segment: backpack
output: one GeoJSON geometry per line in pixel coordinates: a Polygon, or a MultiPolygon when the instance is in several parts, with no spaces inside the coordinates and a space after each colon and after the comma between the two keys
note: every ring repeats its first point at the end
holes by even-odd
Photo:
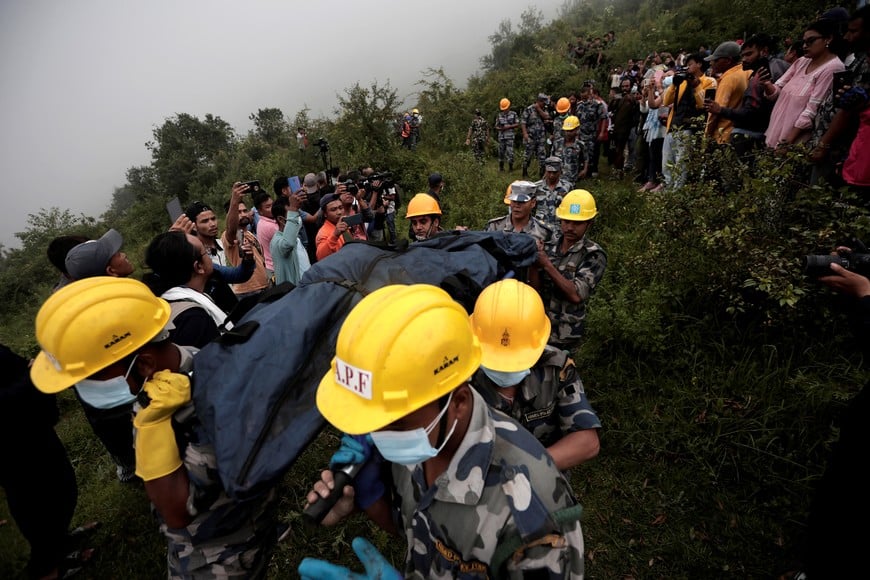
{"type": "Polygon", "coordinates": [[[388,284],[428,283],[443,288],[471,313],[478,294],[487,285],[535,262],[536,242],[530,235],[498,232],[452,232],[400,249],[390,249],[359,241],[349,242],[340,251],[312,265],[295,288],[271,302],[261,302],[253,306],[231,330],[207,345],[194,357],[193,400],[207,440],[213,445],[220,479],[227,494],[238,501],[253,498],[278,484],[297,458],[326,424],[315,404],[316,389],[333,359],[338,332],[348,312],[367,294],[388,284]]]}

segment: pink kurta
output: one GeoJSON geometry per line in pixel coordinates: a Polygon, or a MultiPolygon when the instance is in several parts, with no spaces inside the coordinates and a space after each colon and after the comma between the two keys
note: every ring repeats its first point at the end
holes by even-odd
{"type": "Polygon", "coordinates": [[[842,172],[843,178],[847,184],[864,187],[870,187],[870,107],[866,107],[860,114],[860,123],[858,132],[852,143],[849,154],[844,164],[842,172]]]}
{"type": "Polygon", "coordinates": [[[779,142],[784,140],[794,127],[805,130],[805,134],[797,142],[803,142],[809,139],[813,122],[819,107],[832,87],[834,72],[844,71],[844,64],[837,58],[831,59],[808,74],[807,69],[812,61],[804,56],[795,61],[775,84],[779,90],[779,95],[774,106],[766,134],[766,143],[768,147],[775,148],[779,142]]]}

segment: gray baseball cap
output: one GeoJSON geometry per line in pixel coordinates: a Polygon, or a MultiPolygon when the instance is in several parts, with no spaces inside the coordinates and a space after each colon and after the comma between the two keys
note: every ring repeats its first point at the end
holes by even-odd
{"type": "Polygon", "coordinates": [[[721,58],[730,58],[734,60],[739,60],[741,56],[741,49],[740,45],[732,41],[727,41],[720,44],[711,55],[706,57],[704,60],[708,62],[721,58]]]}
{"type": "Polygon", "coordinates": [[[311,194],[316,193],[318,188],[317,183],[316,175],[313,173],[309,173],[304,176],[303,186],[307,194],[311,194]]]}
{"type": "Polygon", "coordinates": [[[78,245],[70,250],[65,259],[65,265],[68,273],[73,279],[78,280],[91,277],[107,275],[106,269],[112,257],[119,252],[123,242],[122,236],[115,229],[111,229],[97,240],[91,240],[78,245]]]}

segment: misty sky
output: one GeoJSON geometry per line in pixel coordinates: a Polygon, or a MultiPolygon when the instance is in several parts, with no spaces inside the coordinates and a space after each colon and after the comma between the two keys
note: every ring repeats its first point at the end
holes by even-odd
{"type": "Polygon", "coordinates": [[[51,205],[97,217],[108,207],[114,187],[123,185],[127,168],[150,163],[150,155],[145,147],[153,128],[175,113],[216,114],[244,134],[250,127],[249,114],[266,107],[279,107],[290,119],[307,104],[313,117],[331,116],[337,94],[354,83],[389,82],[409,103],[424,70],[441,66],[460,88],[479,67],[479,58],[489,52],[488,38],[505,18],[517,25],[521,13],[532,4],[542,11],[547,22],[555,17],[562,0],[502,0],[493,3],[464,0],[407,1],[187,0],[119,1],[115,0],[1,0],[0,5],[0,114],[4,209],[0,217],[0,242],[8,247],[20,247],[14,233],[25,229],[27,215],[51,205]]]}

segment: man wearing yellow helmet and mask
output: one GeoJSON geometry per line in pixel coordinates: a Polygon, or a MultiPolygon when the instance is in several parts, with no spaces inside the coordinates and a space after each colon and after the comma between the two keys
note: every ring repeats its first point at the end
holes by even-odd
{"type": "Polygon", "coordinates": [[[477,299],[472,317],[472,327],[481,344],[482,356],[480,369],[473,377],[472,384],[490,406],[514,418],[525,427],[545,446],[560,470],[567,470],[597,456],[600,447],[598,434],[601,424],[589,402],[573,361],[568,352],[548,345],[551,326],[539,294],[534,288],[515,279],[506,279],[488,285],[477,299]]]}
{"type": "Polygon", "coordinates": [[[595,200],[589,191],[577,189],[566,194],[556,211],[556,216],[560,223],[560,230],[549,245],[540,244],[535,264],[529,268],[529,282],[540,292],[545,304],[552,326],[549,344],[569,351],[579,346],[583,334],[587,302],[604,273],[608,258],[602,248],[587,237],[588,231],[598,213],[595,200]]]}
{"type": "Polygon", "coordinates": [[[499,104],[499,112],[496,119],[495,127],[497,132],[499,152],[499,171],[504,171],[504,165],[507,161],[509,170],[513,172],[515,130],[520,127],[519,117],[516,112],[510,109],[511,105],[510,99],[502,98],[499,104]]]}
{"type": "MultiPolygon", "coordinates": [[[[583,543],[576,504],[567,482],[539,442],[516,422],[492,410],[467,382],[480,363],[480,347],[464,308],[438,287],[423,284],[386,286],[366,296],[349,314],[340,331],[331,368],[318,386],[317,407],[328,421],[345,434],[333,464],[369,462],[350,485],[338,488],[343,495],[322,521],[329,526],[352,512],[354,502],[388,531],[405,535],[408,546],[402,575],[367,542],[359,537],[352,544],[366,568],[365,578],[511,578],[540,577],[583,578],[583,543]],[[364,478],[365,470],[380,458],[389,474],[379,470],[364,478]]],[[[349,569],[307,557],[298,568],[303,579],[350,578],[349,569]]],[[[330,486],[335,486],[332,471],[325,471],[307,498],[313,505],[330,495],[330,486]]]]}
{"type": "Polygon", "coordinates": [[[190,373],[194,349],[176,346],[169,338],[170,303],[155,296],[147,286],[129,278],[95,277],[71,283],[58,291],[43,304],[36,318],[36,337],[42,349],[31,367],[32,381],[41,392],[57,393],[85,379],[106,391],[106,396],[137,393],[140,407],[134,417],[136,474],[144,481],[145,490],[160,517],[160,527],[167,539],[167,558],[170,578],[264,577],[277,537],[277,494],[271,489],[253,501],[242,503],[233,502],[224,491],[215,468],[216,459],[191,402],[190,373]]]}

